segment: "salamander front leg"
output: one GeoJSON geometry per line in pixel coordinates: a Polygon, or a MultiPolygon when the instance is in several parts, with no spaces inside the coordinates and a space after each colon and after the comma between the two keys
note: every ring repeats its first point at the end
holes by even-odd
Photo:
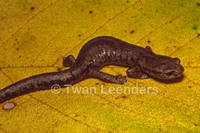
{"type": "Polygon", "coordinates": [[[69,67],[73,66],[76,60],[75,59],[73,56],[74,55],[70,55],[64,58],[63,59],[63,66],[65,67],[69,67]]]}
{"type": "Polygon", "coordinates": [[[90,74],[90,75],[92,78],[96,78],[105,82],[112,83],[121,84],[125,84],[123,83],[127,81],[125,76],[120,75],[116,75],[116,76],[108,74],[103,72],[97,71],[93,70],[95,71],[91,71],[90,74]]]}
{"type": "Polygon", "coordinates": [[[145,79],[149,78],[147,74],[143,73],[139,67],[134,67],[136,68],[129,68],[126,72],[128,76],[129,77],[139,79],[145,79]]]}

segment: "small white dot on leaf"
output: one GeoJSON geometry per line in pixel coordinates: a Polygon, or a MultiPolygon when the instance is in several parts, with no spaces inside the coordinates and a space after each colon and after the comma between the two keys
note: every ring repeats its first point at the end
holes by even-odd
{"type": "Polygon", "coordinates": [[[7,104],[6,102],[3,106],[4,111],[5,110],[9,110],[13,109],[16,105],[16,104],[12,102],[8,102],[7,104]]]}

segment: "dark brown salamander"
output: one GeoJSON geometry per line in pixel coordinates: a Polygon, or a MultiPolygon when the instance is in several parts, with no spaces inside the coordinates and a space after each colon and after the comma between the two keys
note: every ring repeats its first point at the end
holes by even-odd
{"type": "Polygon", "coordinates": [[[33,76],[22,80],[15,83],[1,90],[0,91],[0,103],[2,103],[13,98],[32,92],[48,89],[50,89],[52,85],[57,84],[64,88],[64,84],[70,84],[72,85],[85,79],[90,78],[96,78],[109,83],[123,84],[126,80],[125,76],[119,75],[114,76],[100,71],[99,70],[105,66],[110,65],[118,65],[128,67],[127,73],[128,77],[134,78],[145,79],[151,76],[156,78],[165,80],[172,79],[182,76],[184,69],[180,64],[180,60],[177,58],[173,58],[153,53],[150,47],[148,46],[145,48],[133,45],[115,38],[113,37],[104,36],[95,38],[86,43],[80,51],[78,56],[76,60],[71,54],[63,60],[63,65],[70,68],[66,70],[58,72],[47,73],[33,76]]]}

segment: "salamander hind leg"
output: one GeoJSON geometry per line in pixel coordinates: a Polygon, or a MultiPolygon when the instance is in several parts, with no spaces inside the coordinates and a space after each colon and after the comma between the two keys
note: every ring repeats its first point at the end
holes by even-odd
{"type": "Polygon", "coordinates": [[[74,55],[70,55],[64,58],[63,59],[63,66],[65,67],[69,67],[73,66],[76,60],[75,59],[73,56],[74,55]]]}
{"type": "Polygon", "coordinates": [[[90,74],[90,75],[92,78],[96,78],[105,82],[112,83],[121,84],[125,84],[123,83],[127,81],[125,76],[119,75],[115,75],[117,76],[112,75],[102,72],[94,70],[95,71],[91,71],[90,74]]]}
{"type": "Polygon", "coordinates": [[[136,68],[129,68],[126,72],[128,76],[129,77],[139,79],[145,79],[149,78],[147,74],[143,73],[139,67],[134,67],[136,68]]]}

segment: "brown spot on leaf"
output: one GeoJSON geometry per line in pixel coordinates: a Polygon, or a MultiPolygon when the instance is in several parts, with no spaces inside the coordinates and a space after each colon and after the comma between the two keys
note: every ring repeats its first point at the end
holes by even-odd
{"type": "Polygon", "coordinates": [[[16,48],[16,49],[18,52],[20,48],[16,48]]]}
{"type": "Polygon", "coordinates": [[[129,34],[132,34],[136,31],[133,30],[129,32],[131,33],[129,34]]]}
{"type": "Polygon", "coordinates": [[[128,97],[126,96],[121,96],[121,98],[125,98],[124,99],[128,97]]]}
{"type": "Polygon", "coordinates": [[[75,117],[78,117],[79,115],[80,114],[75,114],[75,117]]]}
{"type": "Polygon", "coordinates": [[[32,11],[36,8],[32,6],[30,9],[32,11]]]}
{"type": "Polygon", "coordinates": [[[199,124],[195,123],[192,124],[195,126],[199,126],[199,124]]]}
{"type": "Polygon", "coordinates": [[[150,43],[152,41],[149,40],[146,42],[150,43]]]}
{"type": "Polygon", "coordinates": [[[88,12],[91,14],[94,12],[91,10],[88,12]]]}

